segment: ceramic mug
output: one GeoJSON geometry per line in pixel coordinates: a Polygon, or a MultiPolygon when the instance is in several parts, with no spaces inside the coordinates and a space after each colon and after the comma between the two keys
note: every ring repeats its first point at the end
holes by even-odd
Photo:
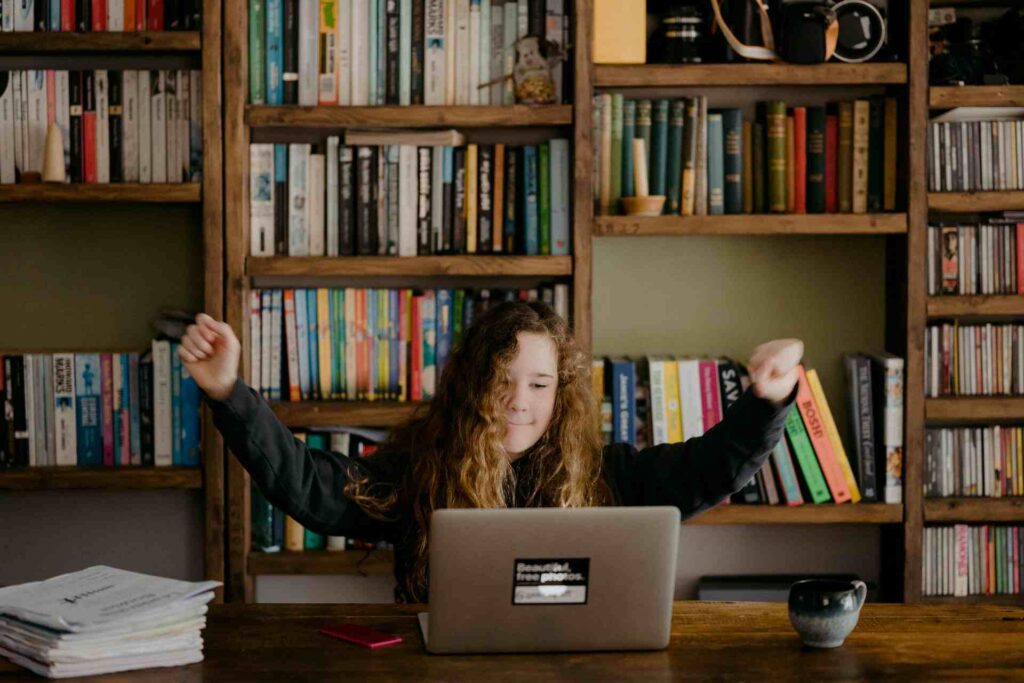
{"type": "Polygon", "coordinates": [[[866,599],[867,587],[863,581],[855,580],[850,581],[809,579],[796,582],[790,588],[788,603],[790,621],[806,646],[820,648],[832,648],[840,646],[857,624],[861,607],[866,599]]]}

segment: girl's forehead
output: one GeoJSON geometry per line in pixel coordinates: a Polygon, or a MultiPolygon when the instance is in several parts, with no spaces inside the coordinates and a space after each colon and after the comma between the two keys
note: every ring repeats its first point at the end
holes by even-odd
{"type": "Polygon", "coordinates": [[[552,373],[557,370],[557,351],[554,341],[547,334],[529,333],[520,333],[517,338],[518,344],[518,352],[512,364],[514,369],[532,372],[545,372],[552,373]]]}

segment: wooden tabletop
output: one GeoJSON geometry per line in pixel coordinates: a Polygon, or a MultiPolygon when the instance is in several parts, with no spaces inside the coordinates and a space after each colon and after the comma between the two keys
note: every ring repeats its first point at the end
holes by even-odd
{"type": "MultiPolygon", "coordinates": [[[[789,624],[785,603],[678,602],[675,607],[672,643],[665,651],[527,655],[442,656],[425,653],[415,617],[421,606],[363,605],[214,605],[204,634],[206,661],[185,667],[79,679],[85,681],[318,681],[327,680],[372,681],[413,680],[520,681],[528,680],[581,681],[779,680],[934,680],[942,678],[981,679],[1024,679],[1024,608],[1011,606],[930,604],[926,605],[867,604],[857,627],[841,648],[821,651],[804,649],[789,624]],[[404,637],[400,645],[371,650],[319,635],[319,627],[345,621],[362,623],[404,637]]],[[[0,683],[41,680],[0,660],[0,683]]]]}

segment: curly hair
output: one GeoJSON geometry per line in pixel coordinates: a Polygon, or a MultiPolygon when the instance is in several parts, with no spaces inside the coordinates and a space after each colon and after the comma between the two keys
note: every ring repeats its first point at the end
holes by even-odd
{"type": "Polygon", "coordinates": [[[528,333],[548,335],[554,343],[558,364],[558,379],[554,409],[547,430],[525,454],[528,465],[522,474],[527,506],[582,507],[608,503],[611,493],[601,477],[602,447],[591,385],[590,364],[580,351],[565,321],[542,301],[515,301],[495,305],[478,318],[449,356],[439,378],[435,397],[420,414],[395,429],[380,450],[407,454],[409,463],[399,487],[390,490],[372,487],[366,479],[354,479],[345,485],[345,495],[377,519],[394,519],[399,510],[411,515],[419,533],[403,588],[409,596],[425,596],[428,573],[429,523],[432,510],[446,508],[498,508],[510,505],[518,483],[503,445],[506,403],[512,389],[508,369],[518,352],[518,335],[528,333]]]}

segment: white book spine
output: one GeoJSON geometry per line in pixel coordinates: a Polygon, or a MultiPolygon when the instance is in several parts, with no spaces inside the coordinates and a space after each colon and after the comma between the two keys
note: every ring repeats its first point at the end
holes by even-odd
{"type": "Polygon", "coordinates": [[[55,408],[53,394],[53,354],[46,354],[41,357],[42,380],[41,384],[42,388],[41,409],[44,418],[45,464],[50,466],[56,465],[55,429],[55,408]]]}
{"type": "Polygon", "coordinates": [[[107,70],[95,70],[96,111],[96,138],[95,142],[97,182],[102,183],[109,183],[110,179],[109,119],[108,74],[107,70]]]}
{"type": "Polygon", "coordinates": [[[77,441],[74,354],[61,353],[54,356],[54,370],[53,375],[55,414],[54,430],[55,436],[56,466],[71,466],[77,464],[77,441]]]}
{"type": "Polygon", "coordinates": [[[5,1],[0,4],[0,31],[5,32],[10,32],[14,31],[14,3],[5,1]]]}
{"type": "Polygon", "coordinates": [[[650,402],[649,406],[652,432],[651,437],[652,445],[668,443],[667,421],[666,417],[665,374],[666,368],[665,361],[651,358],[648,362],[650,389],[650,402]]]}
{"type": "Polygon", "coordinates": [[[318,102],[318,94],[317,81],[318,69],[317,48],[319,36],[318,15],[318,0],[299,0],[299,34],[298,47],[299,67],[298,104],[304,106],[315,106],[318,102]]]}
{"type": "Polygon", "coordinates": [[[249,383],[259,391],[261,387],[262,369],[262,347],[261,290],[252,288],[249,293],[250,314],[249,318],[250,326],[249,330],[250,334],[249,345],[250,354],[249,383]]]}
{"type": "Polygon", "coordinates": [[[65,178],[70,181],[70,160],[71,156],[70,141],[70,111],[69,72],[65,70],[57,70],[55,74],[55,105],[54,120],[61,132],[62,137],[65,172],[65,178]]]}
{"type": "Polygon", "coordinates": [[[152,345],[153,367],[153,400],[154,466],[171,466],[173,457],[172,438],[171,373],[171,346],[168,340],[153,340],[152,345]]]}
{"type": "Polygon", "coordinates": [[[166,182],[171,183],[177,182],[176,174],[178,167],[178,106],[176,70],[167,70],[163,72],[164,78],[164,94],[165,114],[164,118],[165,130],[165,152],[164,161],[166,182]]]}
{"type": "MultiPolygon", "coordinates": [[[[550,210],[551,255],[569,255],[569,208],[570,194],[569,171],[569,140],[562,138],[558,138],[550,140],[550,210]]],[[[500,237],[496,235],[494,240],[498,241],[500,237]]]]}
{"type": "MultiPolygon", "coordinates": [[[[14,7],[14,30],[20,32],[24,31],[29,32],[33,31],[34,13],[34,4],[37,0],[5,0],[5,6],[9,1],[14,7]]],[[[47,0],[38,0],[40,3],[47,0]]]]}
{"type": "Polygon", "coordinates": [[[39,465],[38,442],[38,430],[36,410],[36,404],[37,378],[35,358],[34,354],[25,354],[23,358],[23,374],[26,427],[28,447],[28,467],[34,467],[39,465]]]}
{"type": "Polygon", "coordinates": [[[31,70],[27,72],[29,89],[28,94],[29,115],[27,123],[28,127],[28,168],[33,171],[42,173],[46,131],[48,125],[47,104],[46,70],[31,70]]]}
{"type": "Polygon", "coordinates": [[[184,69],[177,72],[178,83],[177,94],[178,105],[177,110],[177,118],[178,168],[175,178],[175,182],[188,182],[190,177],[189,169],[190,165],[190,132],[189,128],[190,110],[189,100],[190,88],[190,71],[184,69]]]}
{"type": "Polygon", "coordinates": [[[446,68],[445,37],[445,0],[426,0],[425,14],[424,59],[424,105],[444,105],[446,88],[445,77],[446,68]]]}
{"type": "Polygon", "coordinates": [[[325,256],[325,232],[324,209],[325,181],[325,158],[323,154],[316,153],[309,156],[309,170],[307,192],[309,239],[309,256],[325,256]]]}
{"type": "Polygon", "coordinates": [[[189,157],[188,161],[189,177],[190,182],[200,182],[202,178],[202,170],[203,166],[202,159],[203,144],[202,131],[203,120],[202,101],[202,79],[200,70],[191,70],[189,82],[189,117],[188,121],[189,157]]]}
{"type": "MultiPolygon", "coordinates": [[[[490,34],[489,38],[490,44],[490,75],[488,80],[499,79],[504,73],[504,35],[505,5],[504,0],[496,3],[492,0],[490,11],[490,34]]],[[[503,85],[500,81],[490,86],[490,104],[495,105],[503,104],[503,85]]]]}
{"type": "Polygon", "coordinates": [[[469,57],[470,43],[470,0],[453,0],[456,6],[455,31],[455,54],[459,56],[455,63],[456,82],[455,105],[466,105],[470,103],[469,84],[469,66],[471,61],[469,57]]]}
{"type": "Polygon", "coordinates": [[[14,118],[14,153],[16,173],[20,174],[29,170],[27,166],[27,129],[28,107],[26,70],[12,71],[14,86],[13,90],[14,118]]]}
{"type": "Polygon", "coordinates": [[[399,145],[399,152],[399,227],[398,256],[417,256],[417,217],[418,181],[417,148],[411,145],[399,145]]]}
{"type": "Polygon", "coordinates": [[[150,71],[151,87],[150,109],[151,113],[151,137],[151,183],[167,183],[167,169],[166,165],[167,153],[167,136],[165,82],[164,72],[159,70],[150,71]]]}
{"type": "MultiPolygon", "coordinates": [[[[107,0],[107,9],[106,14],[107,30],[113,32],[121,32],[125,31],[124,20],[124,2],[134,2],[134,0],[107,0]]],[[[36,0],[41,2],[45,2],[48,0],[36,0]]]]}
{"type": "Polygon", "coordinates": [[[325,180],[326,188],[325,211],[326,249],[327,256],[339,256],[339,207],[338,203],[339,185],[338,177],[339,149],[340,140],[338,136],[328,136],[327,143],[325,165],[325,180]]]}
{"type": "Polygon", "coordinates": [[[139,70],[137,74],[138,104],[138,149],[139,183],[149,183],[153,181],[152,174],[152,101],[152,73],[148,70],[139,70]]]}
{"type": "Polygon", "coordinates": [[[10,184],[15,182],[15,128],[14,77],[15,71],[0,71],[0,183],[10,184]]]}
{"type": "Polygon", "coordinates": [[[457,7],[459,0],[441,0],[443,4],[444,22],[444,67],[445,71],[444,90],[444,104],[450,106],[456,104],[457,96],[457,66],[456,53],[458,48],[457,35],[457,7]]]}
{"type": "MultiPolygon", "coordinates": [[[[518,3],[514,0],[506,0],[504,7],[505,16],[503,30],[504,34],[502,56],[504,63],[503,75],[512,74],[515,63],[515,49],[514,45],[518,38],[518,3]]],[[[514,85],[512,79],[506,79],[502,85],[502,103],[506,105],[514,104],[514,85]]]]}
{"type": "Polygon", "coordinates": [[[261,300],[261,359],[259,383],[259,390],[266,398],[270,398],[272,348],[273,326],[273,290],[260,290],[261,300]]]}
{"type": "Polygon", "coordinates": [[[677,371],[679,383],[679,396],[684,440],[697,436],[702,436],[704,432],[700,389],[699,360],[680,360],[677,365],[677,371]]]}
{"type": "Polygon", "coordinates": [[[272,143],[251,143],[250,148],[250,184],[249,191],[251,256],[274,256],[274,224],[275,214],[274,191],[274,147],[272,143]]]}
{"type": "Polygon", "coordinates": [[[369,61],[369,0],[352,0],[352,26],[353,32],[350,45],[351,73],[351,105],[356,106],[369,106],[369,81],[368,77],[369,61]]]}
{"type": "Polygon", "coordinates": [[[480,0],[470,0],[469,13],[469,52],[466,56],[468,85],[468,105],[480,105],[480,92],[478,88],[481,51],[480,31],[481,27],[481,13],[480,0]]]}
{"type": "Polygon", "coordinates": [[[131,183],[139,182],[139,109],[138,86],[138,72],[134,70],[124,70],[122,81],[122,94],[123,100],[122,131],[123,149],[122,164],[124,181],[131,183]]]}
{"type": "Polygon", "coordinates": [[[310,143],[290,143],[289,148],[289,162],[288,185],[289,201],[288,232],[289,256],[309,256],[308,196],[307,198],[310,143]]]}
{"type": "Polygon", "coordinates": [[[443,243],[443,204],[444,146],[435,146],[432,150],[431,181],[431,243],[433,253],[438,254],[442,253],[443,243]]]}
{"type": "Polygon", "coordinates": [[[338,86],[338,105],[347,106],[351,104],[351,89],[353,76],[352,71],[352,44],[355,34],[355,28],[352,21],[353,11],[353,0],[338,0],[337,5],[338,29],[336,62],[338,66],[339,81],[338,86]]]}
{"type": "MultiPolygon", "coordinates": [[[[491,0],[480,0],[480,5],[478,29],[478,36],[479,48],[476,56],[478,61],[477,78],[477,86],[490,82],[491,62],[491,45],[490,41],[491,31],[491,0]]],[[[491,87],[476,87],[478,105],[487,105],[491,104],[490,95],[491,87]]]]}
{"type": "Polygon", "coordinates": [[[518,0],[517,5],[517,39],[525,37],[529,31],[529,0],[518,0]]]}
{"type": "Polygon", "coordinates": [[[318,99],[320,105],[338,105],[338,63],[337,58],[338,48],[337,44],[340,27],[337,22],[336,7],[344,0],[319,0],[318,55],[319,59],[318,80],[318,99]]]}
{"type": "Polygon", "coordinates": [[[298,298],[305,308],[305,295],[303,290],[290,290],[293,296],[283,296],[283,315],[285,327],[285,351],[286,355],[288,383],[283,388],[282,400],[286,397],[291,398],[291,385],[298,384],[300,395],[304,397],[308,383],[308,340],[305,334],[299,335],[299,329],[297,310],[298,298]]]}
{"type": "Polygon", "coordinates": [[[556,283],[554,286],[554,304],[555,312],[568,322],[570,321],[569,314],[570,307],[569,300],[569,285],[562,283],[556,283]]]}
{"type": "Polygon", "coordinates": [[[282,399],[281,382],[282,378],[280,370],[281,366],[282,336],[280,332],[282,328],[283,306],[283,291],[275,288],[272,292],[271,321],[271,334],[270,338],[271,350],[270,356],[269,391],[271,399],[278,400],[282,399]]]}

